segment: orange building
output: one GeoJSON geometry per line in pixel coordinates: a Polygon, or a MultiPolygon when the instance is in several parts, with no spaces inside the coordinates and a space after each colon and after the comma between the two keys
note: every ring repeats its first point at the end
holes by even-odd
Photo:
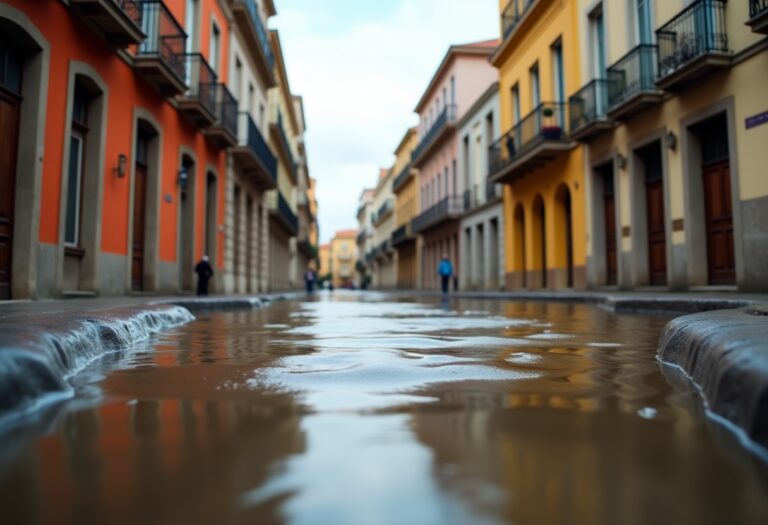
{"type": "MultiPolygon", "coordinates": [[[[227,87],[231,25],[249,26],[256,37],[264,31],[262,10],[274,15],[272,0],[256,4],[255,0],[69,0],[10,0],[0,4],[0,62],[5,67],[0,77],[0,279],[0,299],[140,292],[171,293],[194,289],[194,262],[207,253],[220,276],[224,261],[227,148],[238,144],[238,102],[227,87]]],[[[269,158],[268,150],[251,143],[255,159],[269,158]]]]}

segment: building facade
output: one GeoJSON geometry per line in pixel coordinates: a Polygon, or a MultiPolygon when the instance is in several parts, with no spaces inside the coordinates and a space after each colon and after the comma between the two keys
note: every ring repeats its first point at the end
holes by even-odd
{"type": "Polygon", "coordinates": [[[358,258],[355,267],[360,288],[367,288],[372,279],[372,266],[374,254],[373,237],[373,214],[372,207],[374,190],[370,189],[364,189],[359,197],[356,217],[358,221],[358,233],[356,238],[356,242],[358,253],[358,258]]]}
{"type": "Polygon", "coordinates": [[[341,230],[336,233],[330,244],[330,264],[332,276],[332,281],[334,288],[351,288],[355,287],[355,264],[358,259],[357,230],[341,230]]]}
{"type": "Polygon", "coordinates": [[[586,287],[586,209],[583,149],[569,136],[567,122],[567,94],[580,86],[580,61],[582,56],[577,22],[578,2],[574,0],[555,1],[547,0],[501,2],[502,42],[492,60],[499,71],[501,122],[504,133],[489,149],[489,170],[492,181],[504,183],[506,289],[581,289],[586,287]]]}
{"type": "Polygon", "coordinates": [[[592,287],[616,286],[627,289],[649,286],[677,289],[718,286],[746,291],[768,291],[768,229],[768,180],[765,175],[768,158],[768,125],[764,125],[768,102],[763,87],[768,84],[768,5],[764,2],[704,0],[690,1],[633,0],[629,2],[579,2],[577,15],[582,54],[589,59],[580,65],[585,84],[569,98],[572,134],[587,145],[585,187],[588,204],[588,232],[589,282],[592,287]]]}
{"type": "Polygon", "coordinates": [[[373,211],[372,222],[372,232],[373,254],[371,265],[371,286],[377,289],[391,289],[396,286],[397,278],[397,255],[391,243],[391,238],[395,225],[395,198],[392,190],[393,172],[389,169],[381,169],[379,175],[378,182],[374,191],[371,206],[373,211]]]}
{"type": "Polygon", "coordinates": [[[393,191],[395,195],[395,229],[392,233],[391,242],[397,253],[397,288],[402,289],[415,289],[419,286],[421,266],[420,261],[420,247],[417,234],[413,232],[412,221],[419,213],[418,173],[411,166],[411,156],[412,152],[419,142],[418,128],[413,127],[408,130],[395,151],[395,161],[392,170],[396,175],[393,180],[393,191]]]}
{"type": "Polygon", "coordinates": [[[501,186],[488,179],[488,149],[499,135],[499,100],[498,83],[494,83],[474,104],[458,124],[459,150],[459,172],[464,186],[463,202],[464,212],[460,228],[460,280],[462,290],[498,290],[504,286],[504,222],[501,186]]]}
{"type": "Polygon", "coordinates": [[[463,184],[458,175],[458,150],[456,124],[477,99],[496,81],[497,73],[487,60],[497,46],[497,40],[450,47],[415,109],[419,116],[419,144],[412,153],[412,167],[419,170],[419,196],[421,213],[413,220],[413,230],[421,235],[422,270],[421,277],[421,288],[434,288],[438,287],[437,266],[441,256],[446,255],[453,261],[457,283],[459,270],[459,233],[460,219],[463,212],[463,184]]]}

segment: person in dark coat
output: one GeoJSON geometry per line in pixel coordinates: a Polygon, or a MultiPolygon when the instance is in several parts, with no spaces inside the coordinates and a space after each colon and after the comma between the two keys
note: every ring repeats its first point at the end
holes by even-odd
{"type": "Polygon", "coordinates": [[[306,289],[307,294],[311,294],[314,292],[315,284],[317,277],[316,273],[311,267],[307,267],[304,277],[305,281],[306,289]]]}
{"type": "Polygon", "coordinates": [[[214,274],[211,264],[209,263],[209,259],[207,255],[204,255],[201,260],[196,264],[195,271],[198,276],[198,281],[197,296],[207,296],[208,292],[209,280],[214,274]]]}
{"type": "Polygon", "coordinates": [[[437,272],[440,278],[441,282],[442,293],[445,295],[448,294],[450,281],[453,276],[453,267],[449,258],[447,254],[443,254],[443,256],[438,266],[438,270],[437,272]]]}

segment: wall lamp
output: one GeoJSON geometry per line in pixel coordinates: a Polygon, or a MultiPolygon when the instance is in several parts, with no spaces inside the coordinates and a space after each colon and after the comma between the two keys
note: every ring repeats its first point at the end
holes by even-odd
{"type": "Polygon", "coordinates": [[[182,166],[178,173],[178,177],[177,181],[179,185],[182,189],[185,189],[187,185],[189,179],[189,175],[188,170],[186,166],[182,166]]]}
{"type": "Polygon", "coordinates": [[[126,170],[127,158],[125,154],[118,154],[118,160],[117,164],[113,169],[113,173],[119,178],[124,178],[126,174],[126,170]]]}
{"type": "Polygon", "coordinates": [[[615,159],[616,164],[618,168],[622,171],[626,169],[627,163],[627,158],[620,153],[617,153],[615,159]]]}
{"type": "Polygon", "coordinates": [[[668,148],[672,151],[676,151],[678,141],[677,137],[674,132],[670,131],[666,136],[666,144],[668,148]]]}

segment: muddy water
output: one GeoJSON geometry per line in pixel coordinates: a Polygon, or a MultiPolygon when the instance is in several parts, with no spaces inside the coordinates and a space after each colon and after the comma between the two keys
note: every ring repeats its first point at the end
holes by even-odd
{"type": "Polygon", "coordinates": [[[702,404],[676,372],[658,366],[653,354],[665,317],[618,315],[591,306],[535,303],[528,304],[461,300],[444,303],[384,296],[334,295],[311,302],[280,302],[260,311],[206,315],[177,330],[166,332],[124,354],[109,356],[78,375],[76,399],[44,411],[0,437],[0,509],[3,523],[485,524],[500,523],[768,523],[768,470],[729,433],[703,416],[702,404]]]}

